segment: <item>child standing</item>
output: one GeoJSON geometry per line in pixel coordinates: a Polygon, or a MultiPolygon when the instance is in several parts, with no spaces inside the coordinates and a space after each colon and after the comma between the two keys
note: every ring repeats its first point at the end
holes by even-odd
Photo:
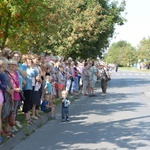
{"type": "Polygon", "coordinates": [[[46,113],[49,113],[50,111],[50,118],[53,119],[54,119],[55,107],[55,106],[50,104],[49,99],[49,95],[47,94],[44,95],[44,100],[42,102],[41,106],[41,110],[46,113]]]}
{"type": "Polygon", "coordinates": [[[50,76],[48,74],[45,78],[45,85],[44,89],[46,94],[49,94],[51,100],[51,96],[53,93],[52,85],[50,81],[51,81],[50,76]]]}
{"type": "MultiPolygon", "coordinates": [[[[46,83],[45,84],[45,88],[44,86],[45,93],[47,96],[49,100],[49,104],[54,107],[55,106],[54,103],[53,92],[53,88],[51,82],[51,78],[48,74],[45,78],[46,83]]],[[[52,112],[51,119],[55,119],[55,117],[53,113],[52,112]]]]}
{"type": "Polygon", "coordinates": [[[34,119],[38,119],[39,116],[40,118],[39,114],[39,110],[35,108],[38,106],[40,106],[41,101],[40,98],[40,91],[39,91],[41,87],[42,83],[41,76],[42,75],[38,74],[35,79],[35,86],[33,86],[32,101],[33,104],[32,109],[32,114],[31,118],[34,119]]]}
{"type": "Polygon", "coordinates": [[[70,100],[66,97],[68,96],[68,92],[65,90],[63,90],[62,93],[62,99],[61,97],[62,105],[62,112],[61,110],[62,114],[61,112],[62,118],[62,122],[69,121],[70,121],[69,116],[69,112],[70,100]]]}

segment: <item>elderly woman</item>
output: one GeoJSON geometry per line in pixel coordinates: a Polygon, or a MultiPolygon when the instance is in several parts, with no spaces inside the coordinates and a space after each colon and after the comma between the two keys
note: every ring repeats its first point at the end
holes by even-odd
{"type": "MultiPolygon", "coordinates": [[[[19,77],[20,88],[21,92],[24,85],[25,87],[26,82],[25,79],[27,75],[27,74],[24,70],[23,72],[23,67],[21,61],[20,63],[21,59],[21,55],[22,56],[20,51],[13,51],[12,54],[12,60],[15,60],[17,62],[17,66],[18,66],[16,69],[17,72],[19,77]]],[[[17,127],[22,128],[22,127],[19,121],[17,119],[16,121],[16,125],[17,127]]],[[[21,100],[19,106],[23,105],[22,104],[22,101],[21,100]]]]}
{"type": "Polygon", "coordinates": [[[15,60],[17,63],[17,67],[18,65],[17,70],[19,76],[20,86],[22,90],[22,86],[26,85],[25,84],[25,79],[27,76],[27,74],[24,70],[23,72],[23,67],[21,62],[20,64],[21,58],[21,53],[18,51],[14,51],[12,54],[12,60],[15,60]]]}
{"type": "MultiPolygon", "coordinates": [[[[17,71],[16,70],[18,66],[17,67],[17,63],[16,61],[11,59],[10,61],[9,59],[8,66],[8,72],[9,70],[8,74],[10,78],[11,83],[13,86],[14,91],[13,94],[13,106],[15,121],[17,117],[18,107],[21,99],[20,94],[21,89],[20,87],[19,76],[17,71]]],[[[15,127],[17,126],[13,126],[12,128],[14,131],[18,131],[19,130],[15,127]]]]}
{"type": "Polygon", "coordinates": [[[13,88],[12,84],[11,84],[9,75],[8,75],[7,66],[8,60],[4,57],[0,57],[0,60],[4,63],[2,64],[3,70],[4,75],[5,73],[6,85],[6,91],[4,93],[4,98],[5,102],[3,103],[2,110],[2,117],[5,121],[4,131],[3,129],[2,134],[2,135],[8,137],[14,137],[14,135],[15,134],[11,133],[10,128],[11,130],[8,120],[11,110],[12,103],[13,91],[14,91],[13,88]]]}

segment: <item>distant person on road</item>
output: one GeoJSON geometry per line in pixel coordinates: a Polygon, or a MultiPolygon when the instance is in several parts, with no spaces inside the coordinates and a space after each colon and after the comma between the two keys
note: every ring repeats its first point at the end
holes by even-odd
{"type": "Polygon", "coordinates": [[[118,64],[116,64],[115,67],[115,71],[117,74],[118,70],[118,64]]]}
{"type": "Polygon", "coordinates": [[[68,121],[69,122],[70,121],[69,116],[69,112],[70,100],[66,97],[68,96],[68,92],[65,90],[62,91],[62,96],[61,100],[62,104],[62,109],[61,113],[62,117],[62,122],[68,121]]]}
{"type": "Polygon", "coordinates": [[[105,63],[103,62],[101,62],[99,68],[101,82],[102,94],[103,95],[105,95],[107,88],[107,83],[109,80],[107,79],[111,77],[110,76],[108,72],[106,66],[105,68],[105,63]]]}
{"type": "Polygon", "coordinates": [[[82,94],[83,96],[87,95],[89,92],[89,79],[90,75],[89,70],[91,66],[91,65],[86,62],[85,61],[84,66],[82,70],[82,85],[83,83],[82,94]]]}

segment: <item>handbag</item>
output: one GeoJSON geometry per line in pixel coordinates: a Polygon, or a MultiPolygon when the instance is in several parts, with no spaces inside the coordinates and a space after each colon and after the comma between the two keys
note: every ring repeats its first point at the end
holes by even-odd
{"type": "Polygon", "coordinates": [[[8,122],[10,126],[14,126],[15,124],[15,122],[14,111],[11,111],[8,118],[8,122]]]}
{"type": "Polygon", "coordinates": [[[25,99],[24,92],[22,91],[19,92],[21,99],[21,101],[24,101],[25,99]]]}

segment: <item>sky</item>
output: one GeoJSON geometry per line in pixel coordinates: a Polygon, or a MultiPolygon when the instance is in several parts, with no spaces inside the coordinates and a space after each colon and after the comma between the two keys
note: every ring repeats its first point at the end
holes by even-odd
{"type": "MultiPolygon", "coordinates": [[[[117,26],[115,31],[116,33],[111,41],[111,43],[121,41],[119,40],[124,40],[130,43],[132,46],[137,47],[140,42],[144,37],[146,38],[150,37],[150,0],[126,0],[126,8],[125,12],[127,13],[126,16],[124,12],[123,16],[127,19],[127,22],[122,26],[117,26]]],[[[121,2],[121,0],[118,0],[118,2],[121,2]]]]}

